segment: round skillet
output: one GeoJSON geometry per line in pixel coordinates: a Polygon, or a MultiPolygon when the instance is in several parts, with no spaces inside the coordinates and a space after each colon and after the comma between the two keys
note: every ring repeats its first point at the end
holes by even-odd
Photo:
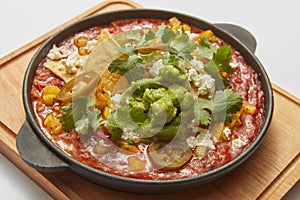
{"type": "Polygon", "coordinates": [[[96,15],[86,18],[59,31],[45,42],[41,46],[35,54],[30,62],[25,75],[23,85],[23,101],[26,114],[26,119],[17,136],[17,147],[24,161],[33,167],[41,171],[48,172],[53,172],[61,170],[69,169],[82,176],[96,183],[110,188],[134,193],[153,194],[164,193],[178,191],[198,186],[204,183],[220,177],[234,169],[242,163],[255,151],[262,141],[271,121],[273,110],[273,97],[271,84],[263,66],[254,54],[256,46],[255,38],[247,31],[239,26],[228,24],[212,24],[204,20],[194,17],[179,13],[159,10],[141,9],[133,10],[117,11],[96,15]],[[114,21],[118,21],[124,19],[159,19],[166,20],[174,16],[185,23],[203,30],[208,29],[212,30],[217,36],[225,41],[240,52],[248,64],[258,73],[265,95],[264,106],[265,110],[263,120],[258,135],[251,145],[239,156],[230,162],[221,167],[209,172],[200,175],[182,179],[157,181],[153,180],[144,180],[121,177],[103,172],[92,168],[79,162],[67,155],[53,144],[42,132],[35,120],[31,99],[31,90],[36,70],[39,64],[45,57],[54,44],[56,44],[73,34],[87,29],[94,26],[98,26],[107,25],[114,21]]]}

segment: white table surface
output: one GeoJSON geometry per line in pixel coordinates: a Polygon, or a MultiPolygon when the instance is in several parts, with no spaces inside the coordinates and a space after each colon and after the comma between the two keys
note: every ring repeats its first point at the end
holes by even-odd
{"type": "MultiPolygon", "coordinates": [[[[300,34],[300,28],[299,21],[300,17],[299,6],[299,1],[289,0],[284,1],[280,0],[253,0],[249,1],[231,0],[216,0],[212,1],[186,0],[136,0],[134,1],[147,8],[154,8],[165,9],[182,12],[193,15],[211,22],[225,22],[237,24],[248,29],[255,35],[258,44],[256,54],[265,67],[272,82],[278,85],[299,98],[300,94],[299,74],[300,70],[299,53],[300,42],[299,38],[300,34]]],[[[104,1],[102,0],[56,0],[46,1],[28,0],[24,1],[16,0],[9,0],[2,4],[0,15],[0,58],[24,45],[87,10],[104,1]]],[[[40,199],[51,199],[51,197],[37,185],[26,176],[1,154],[0,157],[0,179],[1,197],[9,197],[9,199],[31,200],[40,199]]],[[[300,199],[300,183],[297,183],[284,199],[300,199]]]]}

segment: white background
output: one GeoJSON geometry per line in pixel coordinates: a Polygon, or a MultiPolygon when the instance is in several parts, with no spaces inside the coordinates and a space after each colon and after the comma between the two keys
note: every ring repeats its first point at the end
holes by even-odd
{"type": "MultiPolygon", "coordinates": [[[[300,27],[299,23],[300,15],[299,6],[299,1],[291,0],[246,0],[242,1],[238,0],[216,0],[212,1],[190,0],[136,0],[134,1],[147,8],[156,8],[177,11],[196,16],[211,22],[225,22],[237,24],[251,31],[256,38],[258,43],[256,54],[265,67],[272,82],[286,90],[299,98],[300,96],[300,86],[298,77],[300,74],[300,27]]],[[[0,58],[24,45],[87,10],[103,2],[102,0],[56,0],[46,1],[28,0],[24,1],[16,0],[9,0],[2,4],[0,15],[0,58]]],[[[0,179],[1,197],[8,197],[11,199],[29,200],[42,199],[51,199],[51,197],[47,194],[13,165],[2,155],[0,155],[0,179]]],[[[288,194],[284,199],[300,199],[300,182],[288,194]]]]}

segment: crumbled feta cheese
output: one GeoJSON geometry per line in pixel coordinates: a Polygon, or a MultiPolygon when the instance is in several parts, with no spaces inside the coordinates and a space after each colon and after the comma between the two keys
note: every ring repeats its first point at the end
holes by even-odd
{"type": "Polygon", "coordinates": [[[232,60],[229,64],[230,67],[234,69],[236,69],[239,65],[238,61],[234,59],[235,60],[232,60]]]}
{"type": "Polygon", "coordinates": [[[120,107],[120,103],[122,96],[123,95],[117,94],[113,95],[111,98],[112,104],[114,108],[119,108],[120,107]]]}
{"type": "Polygon", "coordinates": [[[60,48],[59,48],[54,44],[52,48],[47,55],[48,58],[52,60],[58,60],[66,56],[62,54],[60,48]]]}
{"type": "Polygon", "coordinates": [[[208,98],[212,98],[213,95],[215,91],[215,79],[213,79],[210,75],[206,74],[198,74],[198,73],[195,69],[191,68],[193,69],[189,69],[187,75],[188,73],[188,80],[192,82],[198,88],[197,91],[197,95],[209,95],[208,98]]]}
{"type": "Polygon", "coordinates": [[[216,43],[213,43],[211,44],[217,48],[220,48],[220,45],[216,43]]]}
{"type": "Polygon", "coordinates": [[[92,51],[97,44],[98,41],[94,39],[95,40],[89,40],[86,45],[85,48],[89,53],[92,51]]]}
{"type": "Polygon", "coordinates": [[[190,63],[195,69],[199,70],[203,70],[204,68],[204,66],[203,62],[195,58],[194,59],[190,61],[190,63]]]}
{"type": "Polygon", "coordinates": [[[157,60],[159,61],[154,62],[152,66],[149,70],[149,73],[154,76],[158,75],[160,69],[164,67],[163,62],[162,64],[162,59],[157,60]]]}
{"type": "Polygon", "coordinates": [[[234,139],[233,141],[232,139],[232,144],[235,149],[238,149],[244,147],[246,144],[247,143],[239,139],[234,139]]]}
{"type": "Polygon", "coordinates": [[[187,138],[186,141],[189,147],[192,148],[196,147],[197,146],[196,137],[195,136],[191,136],[187,138]]]}
{"type": "Polygon", "coordinates": [[[199,123],[197,119],[195,118],[192,120],[191,121],[188,125],[188,126],[191,130],[193,133],[197,133],[199,130],[199,123]]]}
{"type": "Polygon", "coordinates": [[[198,134],[196,138],[198,142],[198,145],[196,146],[205,146],[211,149],[215,149],[215,147],[212,138],[211,140],[211,135],[209,131],[203,131],[205,132],[200,132],[202,133],[198,134]]]}
{"type": "Polygon", "coordinates": [[[212,139],[211,136],[210,132],[207,130],[201,132],[195,137],[196,136],[191,136],[186,139],[186,141],[189,147],[192,148],[196,147],[197,146],[205,146],[211,149],[215,149],[215,147],[212,139]]]}
{"type": "Polygon", "coordinates": [[[199,78],[198,74],[196,70],[192,68],[193,69],[189,69],[187,73],[188,75],[188,80],[194,82],[194,81],[198,81],[199,79],[199,78]]]}
{"type": "Polygon", "coordinates": [[[190,40],[195,40],[199,35],[200,34],[192,33],[191,33],[187,31],[186,32],[188,35],[190,40]]]}
{"type": "Polygon", "coordinates": [[[227,139],[231,139],[229,137],[231,133],[231,129],[227,127],[225,127],[223,131],[223,132],[227,139]]]}
{"type": "Polygon", "coordinates": [[[200,87],[198,87],[198,91],[197,94],[204,95],[209,94],[208,98],[212,98],[212,94],[214,94],[215,88],[215,79],[213,79],[210,75],[206,74],[203,74],[201,77],[201,81],[202,83],[200,87]]]}
{"type": "Polygon", "coordinates": [[[67,58],[62,60],[63,63],[66,67],[67,72],[71,74],[77,73],[78,69],[84,65],[85,61],[85,60],[81,58],[79,54],[77,52],[73,52],[75,53],[70,54],[67,58]]]}
{"type": "Polygon", "coordinates": [[[136,143],[139,142],[140,138],[139,140],[139,136],[138,132],[135,132],[126,128],[123,129],[123,133],[121,137],[121,138],[125,140],[131,140],[136,143]]]}

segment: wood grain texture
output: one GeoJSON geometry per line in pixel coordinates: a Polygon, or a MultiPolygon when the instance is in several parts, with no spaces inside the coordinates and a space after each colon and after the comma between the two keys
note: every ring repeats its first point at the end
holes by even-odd
{"type": "Polygon", "coordinates": [[[133,2],[124,0],[114,0],[105,2],[86,12],[26,45],[8,55],[0,60],[0,109],[1,113],[0,118],[0,151],[5,156],[35,182],[55,199],[125,199],[159,199],[163,198],[170,199],[197,199],[200,197],[205,199],[279,199],[300,179],[300,160],[299,156],[300,148],[299,126],[300,122],[300,100],[273,84],[275,104],[273,119],[269,129],[261,145],[249,159],[235,170],[221,178],[215,181],[194,189],[179,193],[159,195],[139,195],[121,192],[103,187],[95,184],[81,177],[69,170],[61,172],[51,173],[42,173],[30,167],[22,161],[17,151],[15,143],[16,135],[25,120],[25,114],[22,102],[22,82],[25,71],[30,60],[40,44],[60,28],[68,25],[82,18],[96,13],[115,10],[124,9],[140,8],[141,6],[133,2]]]}

